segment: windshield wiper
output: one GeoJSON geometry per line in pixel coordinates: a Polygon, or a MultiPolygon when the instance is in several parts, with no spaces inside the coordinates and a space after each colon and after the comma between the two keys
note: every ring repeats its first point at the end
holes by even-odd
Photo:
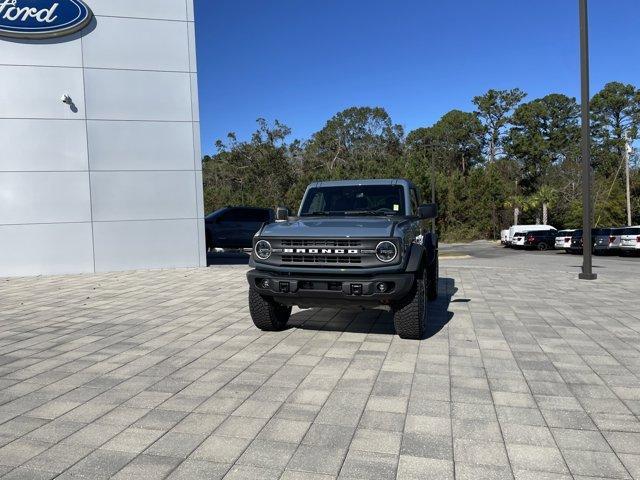
{"type": "Polygon", "coordinates": [[[356,210],[354,211],[347,211],[346,210],[345,215],[349,215],[353,216],[358,215],[377,216],[398,215],[398,212],[392,212],[379,210],[375,211],[371,210],[356,210]]]}
{"type": "Polygon", "coordinates": [[[323,211],[315,211],[311,212],[304,213],[300,216],[328,216],[335,212],[323,211]]]}

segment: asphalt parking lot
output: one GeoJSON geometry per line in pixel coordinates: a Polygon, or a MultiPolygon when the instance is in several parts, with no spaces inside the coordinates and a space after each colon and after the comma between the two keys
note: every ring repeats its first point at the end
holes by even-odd
{"type": "Polygon", "coordinates": [[[323,309],[296,311],[288,331],[266,334],[254,329],[248,314],[242,254],[212,258],[213,268],[0,280],[0,474],[2,478],[121,479],[373,479],[549,479],[640,478],[640,258],[595,257],[598,281],[577,281],[581,258],[556,252],[514,252],[484,242],[467,246],[442,246],[455,257],[442,259],[440,298],[429,306],[431,325],[427,338],[419,342],[398,339],[388,313],[323,309]]]}

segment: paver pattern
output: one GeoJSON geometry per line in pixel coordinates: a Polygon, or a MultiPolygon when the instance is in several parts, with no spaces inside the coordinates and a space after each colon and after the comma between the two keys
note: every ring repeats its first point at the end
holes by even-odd
{"type": "Polygon", "coordinates": [[[391,315],[378,311],[357,312],[326,309],[296,311],[288,331],[266,334],[254,328],[248,314],[244,265],[202,269],[0,280],[0,477],[8,479],[274,479],[297,480],[362,479],[547,479],[640,478],[640,284],[637,277],[581,282],[571,273],[477,267],[450,260],[441,267],[440,299],[429,306],[430,332],[420,343],[395,337],[391,315]]]}

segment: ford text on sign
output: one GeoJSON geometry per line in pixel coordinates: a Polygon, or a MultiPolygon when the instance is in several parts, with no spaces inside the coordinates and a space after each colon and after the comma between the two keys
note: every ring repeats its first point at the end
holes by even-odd
{"type": "Polygon", "coordinates": [[[0,36],[30,39],[37,39],[64,36],[80,30],[86,26],[93,19],[93,14],[90,8],[81,0],[0,0],[0,36]]]}

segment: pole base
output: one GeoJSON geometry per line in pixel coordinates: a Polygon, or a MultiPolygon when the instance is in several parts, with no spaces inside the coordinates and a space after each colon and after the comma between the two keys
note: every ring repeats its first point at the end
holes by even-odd
{"type": "Polygon", "coordinates": [[[597,274],[593,273],[588,274],[586,273],[580,273],[579,275],[579,279],[586,280],[593,280],[597,279],[597,274]]]}

